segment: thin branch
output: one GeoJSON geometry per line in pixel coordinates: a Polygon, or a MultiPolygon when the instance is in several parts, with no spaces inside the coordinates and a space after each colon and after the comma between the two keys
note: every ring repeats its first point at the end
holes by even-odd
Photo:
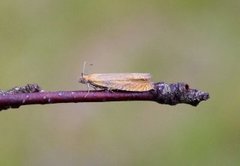
{"type": "Polygon", "coordinates": [[[193,106],[197,106],[201,101],[205,101],[209,98],[209,94],[196,89],[191,89],[188,84],[182,83],[178,83],[168,84],[163,82],[159,82],[154,84],[154,90],[149,91],[145,92],[138,92],[116,91],[99,90],[85,91],[62,91],[48,92],[44,91],[36,84],[29,84],[25,86],[21,87],[16,87],[11,89],[7,91],[0,91],[0,110],[11,108],[18,108],[23,105],[40,104],[46,104],[67,103],[90,102],[98,102],[121,101],[154,101],[163,104],[174,105],[182,103],[189,104],[193,106]]]}

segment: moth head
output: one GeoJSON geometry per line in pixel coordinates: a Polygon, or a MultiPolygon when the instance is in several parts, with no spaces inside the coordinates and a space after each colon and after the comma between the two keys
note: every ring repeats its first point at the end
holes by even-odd
{"type": "Polygon", "coordinates": [[[81,73],[80,80],[79,78],[79,83],[81,83],[86,84],[87,82],[86,78],[85,77],[84,73],[81,73]]]}
{"type": "MultiPolygon", "coordinates": [[[[79,82],[85,84],[89,83],[89,77],[91,77],[87,74],[85,74],[85,67],[87,63],[88,62],[84,61],[83,66],[82,72],[80,77],[79,82]]],[[[92,65],[91,63],[90,65],[92,65]]]]}

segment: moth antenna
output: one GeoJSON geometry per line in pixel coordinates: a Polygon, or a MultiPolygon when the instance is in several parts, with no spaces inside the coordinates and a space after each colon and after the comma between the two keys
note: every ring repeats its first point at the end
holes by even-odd
{"type": "Polygon", "coordinates": [[[85,61],[84,60],[83,67],[79,81],[81,83],[85,83],[84,75],[85,73],[85,67],[87,62],[85,61]]]}
{"type": "Polygon", "coordinates": [[[85,74],[85,70],[86,64],[88,62],[84,61],[83,66],[82,72],[81,75],[83,76],[85,74]]]}

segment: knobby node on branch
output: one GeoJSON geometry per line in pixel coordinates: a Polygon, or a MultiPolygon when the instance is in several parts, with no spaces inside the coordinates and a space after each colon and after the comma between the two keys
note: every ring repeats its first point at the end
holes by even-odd
{"type": "Polygon", "coordinates": [[[209,94],[196,89],[190,88],[188,84],[182,83],[173,83],[169,84],[162,82],[154,83],[154,89],[149,91],[143,92],[137,92],[119,91],[115,90],[111,91],[105,90],[78,91],[57,91],[51,92],[42,90],[38,84],[27,84],[26,86],[18,87],[13,88],[7,91],[0,91],[0,110],[3,110],[11,108],[18,108],[23,105],[40,104],[68,103],[87,102],[98,102],[121,101],[154,101],[158,103],[163,104],[174,105],[182,103],[189,104],[193,106],[197,106],[200,102],[209,99],[209,94]]]}

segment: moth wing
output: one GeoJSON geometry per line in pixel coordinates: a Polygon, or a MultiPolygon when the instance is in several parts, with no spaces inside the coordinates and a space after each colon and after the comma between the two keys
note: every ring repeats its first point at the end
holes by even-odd
{"type": "Polygon", "coordinates": [[[135,81],[128,80],[126,81],[111,81],[99,82],[95,82],[94,85],[112,90],[116,90],[131,91],[148,91],[154,88],[152,82],[143,80],[139,80],[135,81]]]}
{"type": "Polygon", "coordinates": [[[130,91],[148,91],[152,89],[153,89],[153,83],[149,81],[139,80],[137,81],[127,81],[119,83],[117,83],[113,85],[113,89],[119,90],[130,91]]]}
{"type": "Polygon", "coordinates": [[[151,74],[149,73],[102,73],[100,74],[89,74],[88,76],[89,80],[96,81],[122,81],[133,80],[131,81],[136,80],[150,80],[151,78],[151,74]]]}

